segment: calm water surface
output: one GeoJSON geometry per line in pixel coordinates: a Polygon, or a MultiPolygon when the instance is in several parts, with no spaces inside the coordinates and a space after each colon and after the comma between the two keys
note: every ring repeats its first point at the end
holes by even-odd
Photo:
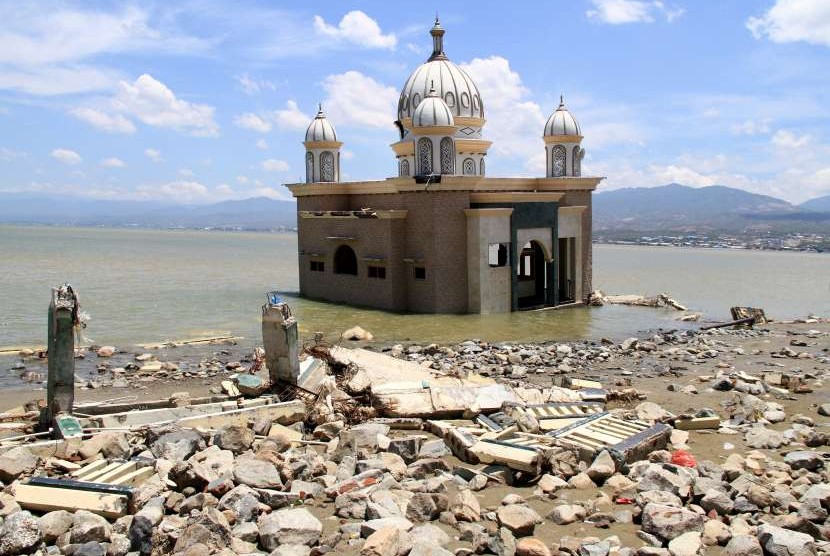
{"type": "MultiPolygon", "coordinates": [[[[347,328],[357,324],[374,333],[379,341],[455,341],[470,338],[482,338],[494,341],[626,337],[640,331],[662,327],[677,327],[673,311],[620,307],[587,308],[501,315],[405,315],[326,304],[298,298],[296,235],[284,234],[0,226],[0,346],[44,345],[51,286],[68,281],[79,291],[83,310],[91,317],[85,336],[94,343],[124,345],[223,334],[238,334],[251,343],[259,341],[260,310],[266,290],[284,291],[298,317],[303,335],[322,330],[331,341],[347,328]]],[[[816,254],[710,250],[594,245],[594,287],[612,293],[668,294],[713,319],[725,319],[731,305],[762,306],[772,317],[783,318],[813,314],[830,315],[830,256],[816,254]]]]}

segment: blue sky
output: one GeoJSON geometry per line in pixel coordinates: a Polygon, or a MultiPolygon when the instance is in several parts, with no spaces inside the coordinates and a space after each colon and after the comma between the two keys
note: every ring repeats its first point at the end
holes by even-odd
{"type": "Polygon", "coordinates": [[[394,122],[398,93],[409,73],[426,59],[432,49],[428,32],[436,10],[441,15],[447,55],[471,74],[481,90],[487,119],[484,135],[495,142],[488,157],[488,175],[543,175],[542,126],[562,95],[582,126],[587,154],[582,173],[606,176],[601,189],[681,183],[694,186],[723,184],[800,202],[830,191],[830,0],[736,0],[728,1],[578,0],[538,2],[432,2],[419,11],[391,2],[90,2],[22,2],[0,1],[0,190],[199,203],[261,195],[288,199],[284,184],[302,180],[303,134],[320,100],[344,143],[343,179],[381,179],[395,173],[395,159],[388,145],[397,139],[394,122]]]}

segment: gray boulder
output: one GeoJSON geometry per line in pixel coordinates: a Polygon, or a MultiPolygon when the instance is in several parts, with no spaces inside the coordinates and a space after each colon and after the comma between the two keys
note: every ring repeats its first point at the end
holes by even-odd
{"type": "Polygon", "coordinates": [[[31,551],[41,542],[42,536],[38,524],[38,520],[27,511],[19,511],[6,518],[6,519],[0,527],[0,555],[4,556],[9,555],[14,555],[31,551]]]}
{"type": "Polygon", "coordinates": [[[112,531],[111,527],[105,518],[91,512],[84,510],[79,510],[74,513],[73,520],[73,524],[70,535],[70,542],[80,544],[90,542],[105,542],[109,541],[112,531]]]}
{"type": "Polygon", "coordinates": [[[150,448],[154,456],[174,461],[179,461],[187,459],[197,451],[204,448],[204,442],[201,435],[195,430],[191,429],[181,429],[172,431],[161,435],[151,444],[150,448]]]}
{"type": "Polygon", "coordinates": [[[747,535],[736,535],[731,538],[726,546],[726,552],[727,556],[763,556],[763,550],[759,541],[755,536],[747,535]]]}
{"type": "Polygon", "coordinates": [[[642,515],[642,527],[643,531],[657,535],[666,540],[671,540],[684,533],[694,531],[701,532],[707,519],[705,516],[686,509],[650,503],[643,508],[642,515]]]}
{"type": "Polygon", "coordinates": [[[498,508],[496,515],[498,522],[501,526],[506,528],[517,537],[528,536],[533,534],[536,525],[543,521],[539,514],[529,507],[521,504],[511,504],[513,505],[502,506],[498,508]]]}
{"type": "Polygon", "coordinates": [[[65,510],[59,510],[46,513],[38,519],[38,524],[44,540],[47,544],[53,544],[58,537],[69,531],[73,524],[74,518],[73,514],[65,510]]]}
{"type": "Polygon", "coordinates": [[[27,448],[20,446],[12,449],[4,453],[0,458],[0,481],[7,484],[13,481],[25,473],[27,474],[33,472],[39,463],[39,458],[35,455],[27,448]]]}
{"type": "Polygon", "coordinates": [[[283,544],[291,544],[313,546],[319,541],[322,531],[322,523],[307,510],[303,508],[281,510],[268,514],[260,516],[258,523],[260,538],[260,543],[266,550],[272,550],[283,544]]]}
{"type": "Polygon", "coordinates": [[[813,471],[820,470],[824,465],[824,461],[820,453],[814,451],[800,450],[788,452],[784,457],[784,462],[788,464],[793,470],[802,469],[807,469],[813,471]]]}
{"type": "Polygon", "coordinates": [[[246,426],[238,425],[226,425],[218,429],[214,437],[214,444],[223,450],[228,450],[236,454],[238,454],[250,448],[254,440],[254,432],[246,426]]]}
{"type": "Polygon", "coordinates": [[[254,488],[269,489],[282,489],[282,481],[278,471],[274,465],[267,461],[248,458],[240,458],[235,462],[234,471],[234,478],[237,483],[243,484],[254,488]]]}
{"type": "Polygon", "coordinates": [[[813,538],[809,535],[795,531],[767,524],[761,524],[758,529],[758,539],[763,548],[765,553],[769,556],[816,556],[816,546],[813,538]]]}

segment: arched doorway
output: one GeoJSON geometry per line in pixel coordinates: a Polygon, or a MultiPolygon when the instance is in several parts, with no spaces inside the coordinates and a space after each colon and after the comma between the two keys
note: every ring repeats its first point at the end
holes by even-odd
{"type": "Polygon", "coordinates": [[[534,240],[526,243],[520,251],[516,267],[518,295],[518,309],[526,309],[545,305],[547,301],[547,259],[544,248],[540,242],[534,240]]]}
{"type": "Polygon", "coordinates": [[[341,245],[336,251],[334,257],[334,273],[339,274],[357,275],[358,271],[357,266],[357,258],[353,249],[346,245],[341,245]]]}

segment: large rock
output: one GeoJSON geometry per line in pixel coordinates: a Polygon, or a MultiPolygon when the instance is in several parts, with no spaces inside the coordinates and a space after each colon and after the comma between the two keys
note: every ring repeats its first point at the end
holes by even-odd
{"type": "Polygon", "coordinates": [[[551,551],[540,539],[533,537],[525,537],[518,540],[516,544],[516,556],[551,556],[551,551]]]}
{"type": "Polygon", "coordinates": [[[780,432],[757,425],[748,430],[745,436],[746,445],[752,448],[762,448],[775,449],[787,443],[784,435],[780,432]]]}
{"type": "Polygon", "coordinates": [[[419,539],[413,535],[412,538],[414,545],[408,556],[453,556],[454,553],[449,551],[428,539],[419,539]]]}
{"type": "Polygon", "coordinates": [[[784,457],[784,462],[788,464],[793,470],[802,469],[807,469],[813,471],[821,469],[824,465],[824,461],[820,453],[814,451],[796,450],[787,453],[784,457]]]}
{"type": "Polygon", "coordinates": [[[539,514],[529,507],[521,504],[513,504],[499,507],[496,513],[499,524],[512,532],[515,536],[519,537],[532,535],[536,525],[543,521],[539,514]]]}
{"type": "Polygon", "coordinates": [[[322,531],[322,523],[307,510],[303,508],[282,510],[260,516],[258,523],[260,534],[260,542],[263,548],[272,550],[283,544],[292,544],[313,546],[319,541],[322,531]]]}
{"type": "Polygon", "coordinates": [[[150,446],[152,453],[158,458],[162,458],[174,461],[179,461],[184,460],[193,455],[196,451],[204,448],[204,442],[201,436],[196,430],[190,429],[181,429],[172,431],[161,435],[150,446]]]}
{"type": "Polygon", "coordinates": [[[638,419],[651,422],[657,421],[661,422],[674,416],[672,413],[666,410],[659,405],[653,402],[646,401],[639,404],[635,409],[638,419]]]}
{"type": "Polygon", "coordinates": [[[795,531],[767,524],[761,524],[758,529],[758,538],[764,550],[764,553],[770,556],[816,556],[816,547],[813,538],[809,535],[795,531]]]}
{"type": "Polygon", "coordinates": [[[659,491],[665,491],[686,499],[690,494],[697,473],[689,468],[670,465],[665,465],[649,463],[638,467],[630,475],[632,479],[637,480],[637,488],[638,492],[659,491]]]}
{"type": "Polygon", "coordinates": [[[26,511],[20,511],[7,517],[0,528],[0,555],[5,556],[29,552],[41,542],[41,532],[38,525],[38,520],[26,511]]]}
{"type": "Polygon", "coordinates": [[[64,510],[59,510],[46,513],[38,519],[38,524],[44,540],[47,544],[53,544],[58,537],[70,530],[73,524],[74,518],[73,514],[64,510]]]}
{"type": "Polygon", "coordinates": [[[616,468],[614,460],[606,450],[603,450],[594,460],[586,472],[594,483],[601,484],[613,475],[616,468]]]}
{"type": "Polygon", "coordinates": [[[4,453],[0,458],[0,480],[4,483],[10,483],[25,473],[25,474],[32,473],[39,463],[39,458],[35,455],[27,448],[20,446],[12,449],[4,453]]]}
{"type": "Polygon", "coordinates": [[[673,556],[696,556],[702,547],[701,538],[701,534],[697,532],[688,532],[682,534],[671,540],[668,544],[669,553],[673,556]]]}
{"type": "Polygon", "coordinates": [[[555,507],[549,515],[550,519],[555,523],[559,525],[567,525],[584,519],[587,515],[584,507],[577,504],[564,504],[555,507]]]}
{"type": "Polygon", "coordinates": [[[273,464],[267,461],[249,458],[241,458],[236,460],[234,470],[234,478],[237,483],[243,484],[254,488],[269,489],[281,489],[282,483],[278,470],[273,464]]]}
{"type": "Polygon", "coordinates": [[[714,489],[709,489],[700,501],[699,505],[708,512],[713,510],[720,515],[728,515],[732,510],[734,506],[734,502],[732,500],[725,492],[714,489]]]}
{"type": "Polygon", "coordinates": [[[736,535],[726,544],[726,552],[727,556],[763,556],[763,550],[758,539],[754,536],[748,535],[736,535]]]}
{"type": "Polygon", "coordinates": [[[382,528],[369,535],[360,551],[360,556],[402,556],[410,552],[413,546],[413,541],[410,535],[405,531],[393,526],[382,528]]]}
{"type": "Polygon", "coordinates": [[[214,439],[214,444],[223,450],[228,450],[236,454],[238,454],[249,449],[252,445],[254,440],[254,432],[246,426],[238,425],[225,425],[217,430],[214,439]]]}
{"type": "Polygon", "coordinates": [[[684,533],[694,531],[701,532],[706,521],[705,516],[686,509],[650,503],[643,508],[642,515],[642,530],[656,535],[666,540],[671,540],[684,533]]]}
{"type": "Polygon", "coordinates": [[[462,489],[456,495],[453,500],[450,508],[457,521],[476,522],[480,519],[481,508],[478,500],[472,492],[468,489],[462,489]]]}
{"type": "Polygon", "coordinates": [[[371,333],[359,326],[355,326],[348,329],[342,333],[341,338],[345,340],[352,341],[371,341],[375,338],[371,333]]]}
{"type": "Polygon", "coordinates": [[[111,527],[105,518],[91,512],[84,510],[79,510],[74,513],[73,524],[70,535],[70,539],[72,543],[82,544],[88,542],[105,542],[109,541],[112,531],[111,527]]]}

